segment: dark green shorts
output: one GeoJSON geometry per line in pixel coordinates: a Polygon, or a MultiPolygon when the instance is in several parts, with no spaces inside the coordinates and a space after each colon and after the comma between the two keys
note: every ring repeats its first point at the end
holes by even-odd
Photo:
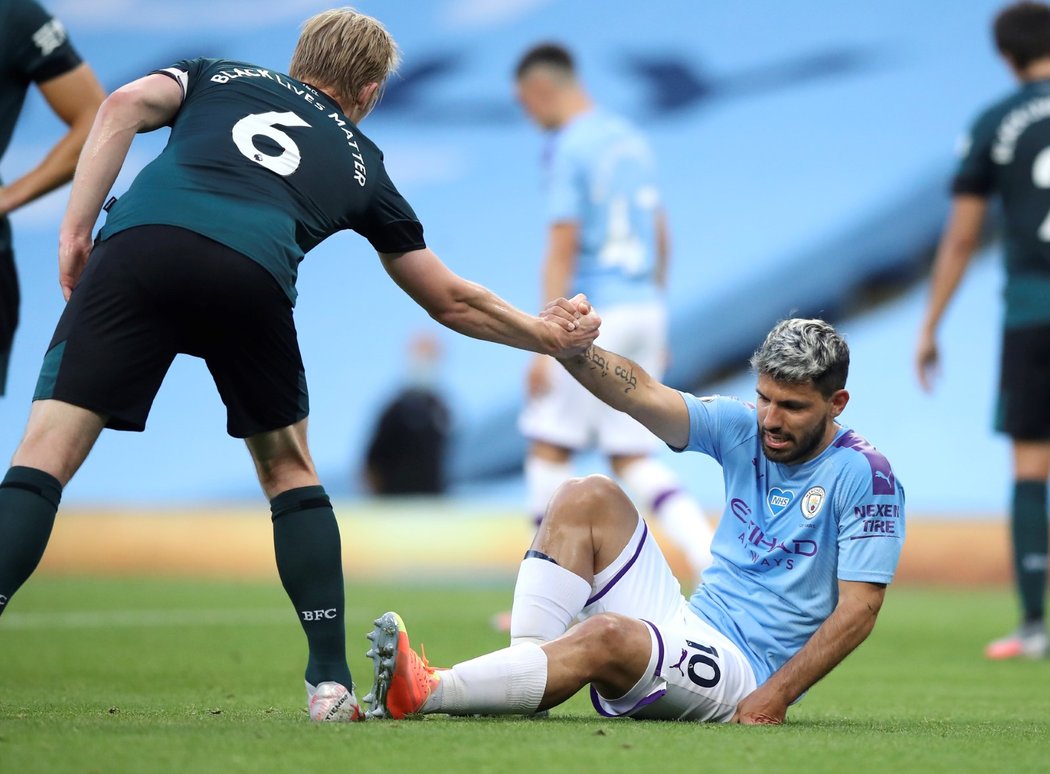
{"type": "Polygon", "coordinates": [[[1000,382],[995,428],[1017,440],[1041,441],[1050,440],[1050,324],[1004,329],[1001,357],[1000,382]]]}
{"type": "Polygon", "coordinates": [[[110,429],[143,431],[154,398],[175,355],[181,353],[204,359],[227,409],[229,435],[242,438],[291,425],[308,415],[308,396],[290,300],[272,275],[255,261],[208,238],[178,227],[153,225],[122,231],[95,246],[80,282],[63,312],[43,363],[34,399],[56,399],[106,415],[110,429]]]}

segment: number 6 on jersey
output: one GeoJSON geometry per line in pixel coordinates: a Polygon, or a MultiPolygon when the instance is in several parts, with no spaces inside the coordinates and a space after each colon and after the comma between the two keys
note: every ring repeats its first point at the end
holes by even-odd
{"type": "Polygon", "coordinates": [[[310,127],[309,123],[292,111],[251,114],[241,119],[232,128],[232,138],[239,151],[250,160],[282,176],[289,176],[298,169],[301,160],[299,148],[291,137],[275,126],[296,127],[310,127]],[[254,145],[254,137],[264,136],[279,144],[283,150],[281,154],[274,156],[263,153],[254,145]]]}

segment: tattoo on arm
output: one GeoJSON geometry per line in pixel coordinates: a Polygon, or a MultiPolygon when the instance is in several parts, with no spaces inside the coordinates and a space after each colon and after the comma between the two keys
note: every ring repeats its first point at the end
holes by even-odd
{"type": "MultiPolygon", "coordinates": [[[[613,366],[612,370],[615,377],[624,383],[624,394],[629,393],[637,387],[637,379],[634,373],[633,364],[628,361],[626,363],[613,366]]],[[[610,364],[605,355],[592,346],[584,353],[583,358],[589,365],[591,369],[599,371],[603,379],[609,374],[610,364]]]]}
{"type": "Polygon", "coordinates": [[[600,375],[604,378],[608,373],[608,363],[604,356],[600,353],[592,346],[583,354],[583,358],[587,361],[591,369],[600,371],[600,375]]]}
{"type": "Polygon", "coordinates": [[[620,365],[615,367],[614,374],[625,382],[624,394],[628,393],[637,387],[637,378],[634,376],[633,367],[627,367],[620,365]]]}

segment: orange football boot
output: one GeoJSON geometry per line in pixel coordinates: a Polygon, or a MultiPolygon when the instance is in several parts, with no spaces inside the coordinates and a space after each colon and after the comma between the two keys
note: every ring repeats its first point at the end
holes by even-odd
{"type": "Polygon", "coordinates": [[[372,690],[363,700],[371,705],[365,715],[369,718],[401,719],[409,715],[419,713],[440,680],[440,670],[430,666],[423,652],[422,657],[412,649],[407,631],[403,621],[396,612],[388,612],[376,619],[374,630],[367,635],[372,644],[366,655],[373,660],[374,668],[374,682],[372,690]]]}

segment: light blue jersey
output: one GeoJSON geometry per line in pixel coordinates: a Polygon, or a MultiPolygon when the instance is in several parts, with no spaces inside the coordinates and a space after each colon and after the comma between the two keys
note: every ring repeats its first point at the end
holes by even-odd
{"type": "Polygon", "coordinates": [[[654,281],[655,259],[655,237],[654,216],[660,202],[652,154],[646,141],[636,129],[625,120],[599,109],[594,109],[576,117],[553,136],[548,163],[548,216],[551,223],[574,221],[579,225],[579,243],[571,295],[582,291],[599,309],[617,304],[646,302],[658,299],[660,293],[654,281]]]}
{"type": "Polygon", "coordinates": [[[688,449],[706,453],[722,464],[727,504],[712,543],[713,563],[703,574],[703,582],[690,600],[690,607],[735,643],[750,660],[760,685],[801,648],[838,604],[837,580],[890,583],[896,568],[905,533],[904,492],[885,457],[852,430],[841,426],[832,443],[815,458],[795,466],[768,461],[762,450],[755,407],[730,398],[684,395],[691,423],[688,449]]]}

